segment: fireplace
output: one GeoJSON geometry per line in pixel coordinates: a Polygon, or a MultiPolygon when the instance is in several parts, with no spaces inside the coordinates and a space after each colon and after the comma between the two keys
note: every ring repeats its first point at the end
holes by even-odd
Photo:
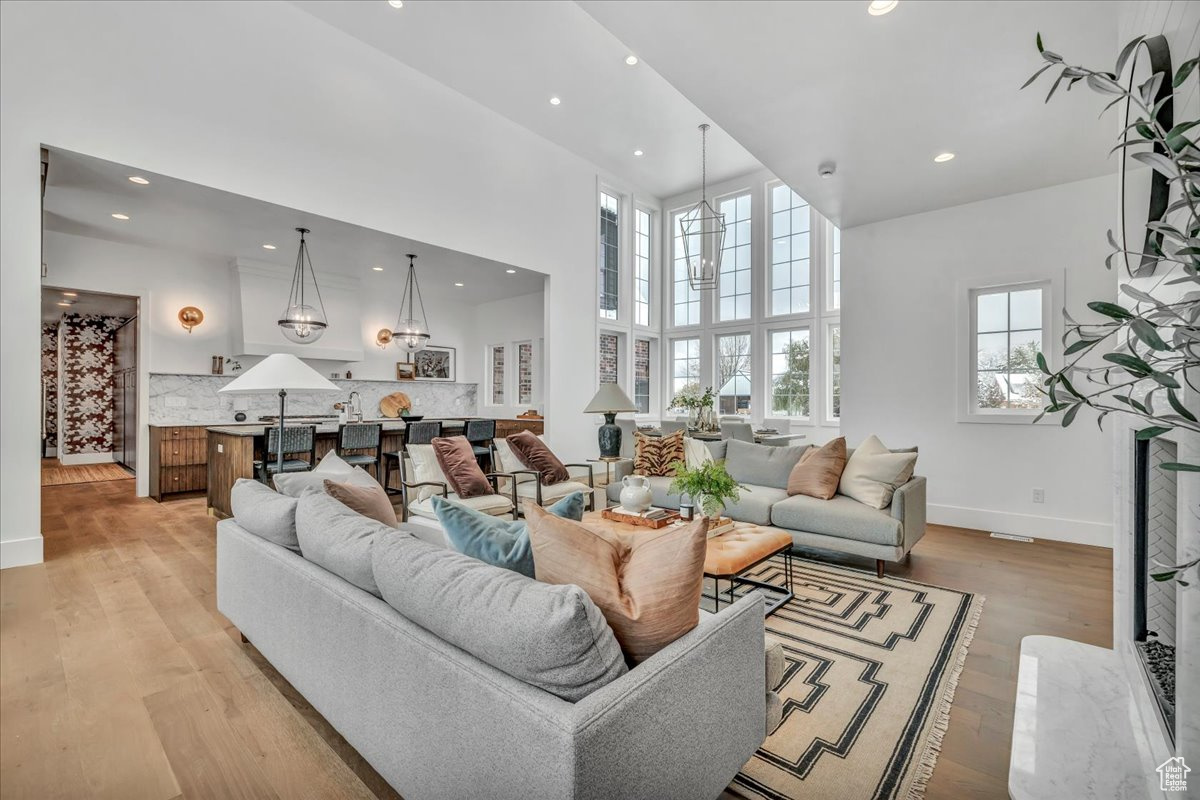
{"type": "Polygon", "coordinates": [[[1166,732],[1173,743],[1175,727],[1175,703],[1177,608],[1176,586],[1173,581],[1161,582],[1153,579],[1150,574],[1163,571],[1163,565],[1177,564],[1177,517],[1178,473],[1159,469],[1160,464],[1177,461],[1177,443],[1162,439],[1135,442],[1134,465],[1134,485],[1133,634],[1135,649],[1147,678],[1166,732]]]}

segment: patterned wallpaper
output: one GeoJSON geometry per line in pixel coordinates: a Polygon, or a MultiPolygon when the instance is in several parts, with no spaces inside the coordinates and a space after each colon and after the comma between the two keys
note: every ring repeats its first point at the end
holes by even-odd
{"type": "Polygon", "coordinates": [[[58,372],[58,323],[43,323],[41,331],[41,371],[45,398],[43,411],[45,435],[54,446],[57,442],[58,400],[57,394],[58,372]]]}
{"type": "Polygon", "coordinates": [[[125,321],[117,317],[65,315],[63,319],[63,398],[62,452],[67,454],[111,452],[113,445],[113,415],[112,380],[114,361],[115,330],[125,321]]]}

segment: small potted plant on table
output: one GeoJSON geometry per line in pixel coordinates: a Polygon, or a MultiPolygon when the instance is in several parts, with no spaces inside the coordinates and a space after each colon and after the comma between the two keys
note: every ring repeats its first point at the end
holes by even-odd
{"type": "Polygon", "coordinates": [[[725,507],[726,501],[736,502],[740,497],[740,491],[751,491],[736,482],[727,472],[724,461],[709,461],[690,469],[681,460],[674,463],[675,477],[669,489],[671,493],[688,495],[699,509],[714,522],[719,518],[725,507]]]}

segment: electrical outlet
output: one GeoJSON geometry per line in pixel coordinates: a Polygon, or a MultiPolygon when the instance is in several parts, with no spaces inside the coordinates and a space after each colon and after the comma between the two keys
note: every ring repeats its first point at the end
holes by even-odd
{"type": "Polygon", "coordinates": [[[217,452],[219,453],[223,453],[224,449],[223,444],[218,443],[217,446],[217,452]]]}
{"type": "Polygon", "coordinates": [[[1040,504],[1045,502],[1045,493],[1043,488],[1034,488],[1032,491],[1032,502],[1040,504]]]}

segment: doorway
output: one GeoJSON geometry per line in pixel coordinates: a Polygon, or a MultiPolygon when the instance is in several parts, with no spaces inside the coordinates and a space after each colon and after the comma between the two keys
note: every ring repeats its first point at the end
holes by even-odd
{"type": "Polygon", "coordinates": [[[137,470],[137,386],[139,302],[136,297],[87,291],[65,287],[43,287],[41,325],[41,426],[42,486],[131,479],[137,470]]]}

